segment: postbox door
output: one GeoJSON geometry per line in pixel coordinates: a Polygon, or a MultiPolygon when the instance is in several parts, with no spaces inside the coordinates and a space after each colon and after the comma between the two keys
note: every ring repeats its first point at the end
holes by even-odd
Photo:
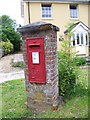
{"type": "Polygon", "coordinates": [[[35,38],[31,39],[27,39],[26,41],[27,49],[28,65],[29,79],[30,82],[41,83],[46,83],[46,73],[45,64],[44,49],[44,39],[42,38],[35,38]]]}

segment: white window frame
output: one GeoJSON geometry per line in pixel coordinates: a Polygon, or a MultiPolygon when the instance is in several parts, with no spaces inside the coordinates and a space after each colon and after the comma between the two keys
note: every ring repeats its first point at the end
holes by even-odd
{"type": "Polygon", "coordinates": [[[52,4],[43,4],[41,5],[42,9],[42,18],[48,18],[46,19],[51,18],[52,18],[52,4]]]}
{"type": "Polygon", "coordinates": [[[70,18],[78,18],[78,5],[76,4],[71,4],[69,5],[70,11],[70,18]],[[76,9],[73,8],[76,7],[76,9]],[[72,7],[72,8],[71,9],[71,7],[72,7]]]}
{"type": "Polygon", "coordinates": [[[71,37],[71,46],[75,46],[76,44],[75,38],[75,34],[74,33],[71,37]]]}
{"type": "Polygon", "coordinates": [[[24,4],[23,0],[21,0],[21,16],[23,19],[24,15],[24,4]]]}
{"type": "Polygon", "coordinates": [[[89,36],[87,32],[81,33],[83,32],[78,33],[77,32],[73,33],[73,36],[71,38],[72,42],[72,46],[78,46],[82,45],[88,46],[89,44],[89,36]],[[77,42],[77,34],[79,37],[79,45],[77,42]],[[82,43],[82,38],[81,38],[83,35],[83,45],[82,43]],[[73,45],[73,41],[75,41],[75,44],[76,45],[73,45]],[[87,36],[87,42],[86,39],[86,34],[87,36]],[[74,35],[74,38],[73,37],[74,35]],[[75,38],[75,40],[74,39],[75,38]]]}

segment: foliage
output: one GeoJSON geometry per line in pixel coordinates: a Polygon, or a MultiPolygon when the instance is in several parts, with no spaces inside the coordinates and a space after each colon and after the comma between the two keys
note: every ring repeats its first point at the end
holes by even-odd
{"type": "MultiPolygon", "coordinates": [[[[80,74],[77,81],[77,85],[75,87],[75,91],[73,95],[72,93],[71,99],[67,99],[66,103],[62,106],[59,106],[58,110],[56,112],[52,112],[52,110],[48,110],[47,112],[38,114],[37,118],[59,118],[72,119],[76,119],[81,118],[83,120],[85,118],[89,119],[87,118],[89,117],[88,114],[88,73],[87,68],[85,69],[81,69],[79,70],[79,74],[80,74]]],[[[89,71],[90,73],[90,68],[89,71]]]]}
{"type": "Polygon", "coordinates": [[[24,68],[24,64],[21,60],[21,62],[17,62],[13,63],[12,64],[13,67],[17,67],[24,68]]]}
{"type": "MultiPolygon", "coordinates": [[[[12,43],[14,47],[14,51],[20,51],[21,42],[20,38],[20,34],[16,32],[14,32],[16,31],[11,28],[6,28],[8,29],[2,30],[3,34],[4,34],[8,37],[6,38],[9,39],[11,43],[12,43]]],[[[3,37],[2,40],[4,41],[3,37]]]]}
{"type": "Polygon", "coordinates": [[[7,40],[7,35],[2,31],[0,31],[0,42],[2,40],[3,41],[7,41],[8,39],[7,40]]]}
{"type": "Polygon", "coordinates": [[[73,21],[71,22],[70,22],[66,25],[65,26],[68,30],[67,35],[70,41],[72,34],[73,36],[73,32],[71,32],[72,30],[75,26],[74,27],[75,22],[73,21]]]}
{"type": "Polygon", "coordinates": [[[73,61],[76,66],[85,65],[86,61],[86,58],[79,57],[75,57],[73,60],[73,61]]]}
{"type": "Polygon", "coordinates": [[[72,50],[73,47],[71,45],[71,36],[73,35],[72,31],[71,33],[72,27],[70,27],[74,25],[74,22],[69,22],[66,27],[67,29],[67,34],[68,40],[63,40],[61,47],[63,49],[59,52],[58,57],[58,64],[59,80],[59,91],[60,95],[64,96],[64,98],[70,96],[70,93],[71,95],[74,91],[74,89],[76,81],[77,75],[75,69],[75,64],[73,62],[73,58],[74,58],[76,53],[73,53],[72,50]]]}
{"type": "Polygon", "coordinates": [[[71,49],[73,48],[69,47],[68,41],[66,41],[64,40],[62,44],[62,49],[63,47],[62,51],[59,52],[58,57],[58,65],[59,79],[59,91],[60,95],[64,96],[64,98],[70,96],[70,93],[71,95],[74,91],[75,86],[76,82],[76,77],[77,77],[74,64],[73,63],[73,59],[74,53],[71,53],[71,49]]]}
{"type": "Polygon", "coordinates": [[[0,43],[3,49],[3,54],[6,55],[13,52],[13,45],[9,40],[5,42],[3,41],[0,42],[0,43]]]}
{"type": "Polygon", "coordinates": [[[3,41],[11,40],[9,41],[13,44],[14,48],[14,52],[20,51],[21,42],[20,38],[20,34],[16,32],[14,28],[15,28],[16,24],[14,20],[12,20],[9,16],[5,15],[2,15],[0,18],[0,39],[3,41]]]}
{"type": "Polygon", "coordinates": [[[14,20],[12,20],[9,16],[5,15],[1,15],[3,16],[0,16],[0,27],[1,25],[2,29],[9,28],[14,28],[15,24],[16,24],[14,20]]]}

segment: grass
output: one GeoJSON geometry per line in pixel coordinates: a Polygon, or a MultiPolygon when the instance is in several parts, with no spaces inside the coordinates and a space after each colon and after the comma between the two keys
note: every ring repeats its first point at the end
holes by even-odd
{"type": "Polygon", "coordinates": [[[16,80],[3,83],[2,86],[2,117],[5,118],[19,118],[23,117],[32,116],[32,114],[31,110],[27,109],[26,104],[25,106],[26,98],[25,89],[24,85],[25,87],[24,83],[25,84],[23,79],[19,79],[21,80],[16,80]]]}
{"type": "Polygon", "coordinates": [[[46,118],[88,118],[88,70],[86,69],[84,69],[80,71],[80,75],[78,79],[78,82],[75,89],[75,93],[69,97],[71,98],[69,99],[67,99],[65,104],[63,105],[65,106],[60,106],[58,110],[55,112],[50,111],[50,110],[45,113],[40,114],[39,113],[38,118],[43,118],[41,117],[46,118]]]}
{"type": "Polygon", "coordinates": [[[48,111],[43,113],[35,114],[29,109],[27,108],[25,104],[26,100],[25,88],[25,84],[23,79],[17,80],[6,82],[2,84],[2,116],[4,118],[19,118],[23,117],[40,118],[88,118],[88,76],[87,74],[89,73],[87,69],[81,69],[79,77],[77,81],[76,90],[75,88],[75,93],[72,95],[71,95],[70,99],[67,99],[65,104],[63,106],[59,106],[58,110],[56,112],[52,112],[52,110],[48,110],[48,111]]]}

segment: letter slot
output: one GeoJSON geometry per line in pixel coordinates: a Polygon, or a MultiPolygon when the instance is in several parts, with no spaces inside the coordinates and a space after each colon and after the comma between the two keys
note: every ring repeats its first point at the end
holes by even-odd
{"type": "Polygon", "coordinates": [[[40,44],[29,44],[29,47],[40,47],[40,44]]]}

